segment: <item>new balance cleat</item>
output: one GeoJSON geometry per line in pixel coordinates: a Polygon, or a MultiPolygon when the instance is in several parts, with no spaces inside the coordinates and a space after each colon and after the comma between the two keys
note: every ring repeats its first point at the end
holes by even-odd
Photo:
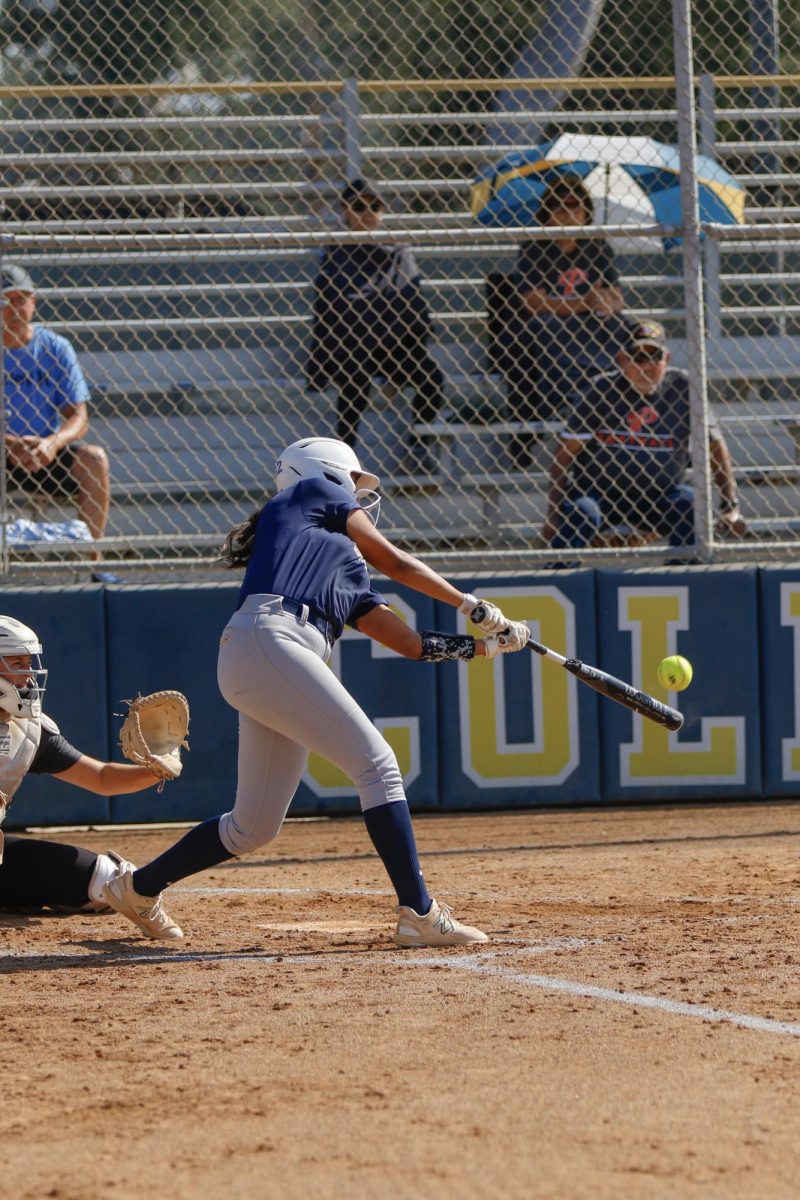
{"type": "Polygon", "coordinates": [[[103,891],[106,884],[127,870],[131,872],[137,870],[136,866],[110,849],[104,854],[98,855],[88,889],[89,900],[79,911],[105,915],[114,911],[103,899],[103,891]]]}
{"type": "Polygon", "coordinates": [[[103,898],[115,911],[129,919],[146,935],[151,938],[172,939],[183,938],[183,931],[163,910],[161,894],[155,897],[148,897],[138,894],[133,887],[133,873],[129,870],[123,870],[120,874],[106,884],[103,890],[103,898]]]}
{"type": "Polygon", "coordinates": [[[451,908],[445,904],[440,904],[433,898],[430,910],[422,916],[408,906],[397,906],[398,919],[394,937],[395,944],[402,947],[429,947],[456,946],[488,942],[488,936],[477,928],[462,924],[453,918],[451,908]]]}

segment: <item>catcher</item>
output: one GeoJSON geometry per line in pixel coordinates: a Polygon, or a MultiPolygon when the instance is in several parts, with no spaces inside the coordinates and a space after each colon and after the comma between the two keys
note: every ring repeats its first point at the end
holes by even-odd
{"type": "MultiPolygon", "coordinates": [[[[48,774],[97,794],[109,796],[134,793],[178,776],[181,768],[180,753],[188,727],[188,705],[180,693],[168,692],[138,699],[131,704],[122,733],[123,751],[132,764],[103,762],[80,753],[61,734],[56,724],[41,711],[47,675],[41,663],[42,647],[35,632],[13,617],[0,616],[0,824],[26,774],[48,774]]],[[[112,851],[100,855],[81,847],[23,836],[5,835],[0,828],[0,909],[52,908],[75,912],[111,912],[101,895],[105,884],[133,866],[112,851]]],[[[182,930],[159,908],[159,937],[181,938],[182,930]]]]}

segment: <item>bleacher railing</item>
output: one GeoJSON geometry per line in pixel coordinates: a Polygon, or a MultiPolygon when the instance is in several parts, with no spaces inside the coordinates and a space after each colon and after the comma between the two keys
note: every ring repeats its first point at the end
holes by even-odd
{"type": "Polygon", "coordinates": [[[432,325],[425,352],[442,376],[438,409],[420,419],[408,370],[379,372],[355,433],[358,453],[382,478],[387,495],[383,520],[389,535],[453,570],[573,561],[749,560],[795,553],[800,543],[800,425],[794,397],[800,373],[800,184],[800,74],[693,74],[697,53],[681,2],[675,1],[674,75],[421,78],[51,85],[22,82],[0,87],[4,163],[2,267],[25,269],[35,282],[40,323],[72,342],[91,389],[90,424],[83,441],[105,447],[111,465],[109,523],[94,541],[70,540],[61,525],[78,514],[78,500],[60,484],[26,491],[2,441],[0,561],[4,577],[63,574],[97,567],[195,571],[213,567],[223,534],[271,493],[273,463],[283,446],[300,436],[342,432],[337,386],[310,391],[308,381],[315,280],[323,247],[370,244],[413,248],[432,325]],[[541,538],[558,430],[575,394],[556,413],[532,416],[491,357],[487,277],[513,277],[521,244],[553,241],[564,232],[528,224],[482,227],[469,211],[470,189],[477,171],[515,150],[529,150],[542,134],[651,137],[679,148],[685,201],[677,224],[595,222],[572,232],[615,248],[626,319],[663,322],[675,364],[688,370],[691,387],[695,535],[683,549],[636,536],[636,511],[614,511],[591,545],[555,551],[541,538]],[[744,224],[701,222],[693,200],[694,146],[726,167],[746,193],[744,224]],[[747,534],[735,539],[718,530],[719,498],[705,450],[709,418],[725,433],[747,534]],[[338,200],[345,180],[371,178],[388,205],[378,231],[347,232],[338,200]],[[519,104],[499,112],[497,98],[513,91],[519,104]],[[39,527],[56,540],[24,540],[39,527]]]}

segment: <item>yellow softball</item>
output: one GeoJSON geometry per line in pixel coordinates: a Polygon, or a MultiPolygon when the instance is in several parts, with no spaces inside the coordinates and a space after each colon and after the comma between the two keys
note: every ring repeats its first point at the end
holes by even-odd
{"type": "Polygon", "coordinates": [[[667,657],[660,662],[656,672],[659,683],[666,689],[674,691],[681,691],[688,687],[692,680],[693,670],[691,663],[685,658],[677,655],[667,657]]]}

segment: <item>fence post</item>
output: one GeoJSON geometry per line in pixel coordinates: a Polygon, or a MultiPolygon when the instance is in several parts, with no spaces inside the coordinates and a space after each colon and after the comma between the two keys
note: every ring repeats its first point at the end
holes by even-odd
{"type": "Polygon", "coordinates": [[[699,222],[698,191],[695,155],[696,139],[692,27],[690,0],[672,0],[677,123],[681,186],[684,299],[686,318],[687,358],[691,419],[690,444],[694,485],[695,548],[698,558],[710,560],[712,548],[711,476],[708,443],[709,422],[702,282],[702,257],[699,222]]]}
{"type": "Polygon", "coordinates": [[[360,111],[360,98],[357,78],[349,78],[344,81],[341,97],[344,114],[344,130],[345,174],[348,181],[358,178],[362,175],[363,154],[361,144],[360,111]]]}
{"type": "MultiPolygon", "coordinates": [[[[7,533],[9,517],[7,491],[7,461],[5,435],[6,431],[5,363],[4,326],[4,301],[0,295],[0,472],[0,575],[4,577],[10,573],[7,533]]],[[[0,217],[0,272],[4,269],[5,259],[5,241],[2,226],[2,217],[0,217]]]]}
{"type": "MultiPolygon", "coordinates": [[[[707,237],[703,242],[703,266],[705,286],[705,316],[707,337],[712,349],[722,335],[720,263],[721,258],[719,241],[707,237]]],[[[700,153],[711,158],[715,157],[716,137],[715,88],[713,76],[702,73],[698,78],[698,140],[700,153]]]]}

